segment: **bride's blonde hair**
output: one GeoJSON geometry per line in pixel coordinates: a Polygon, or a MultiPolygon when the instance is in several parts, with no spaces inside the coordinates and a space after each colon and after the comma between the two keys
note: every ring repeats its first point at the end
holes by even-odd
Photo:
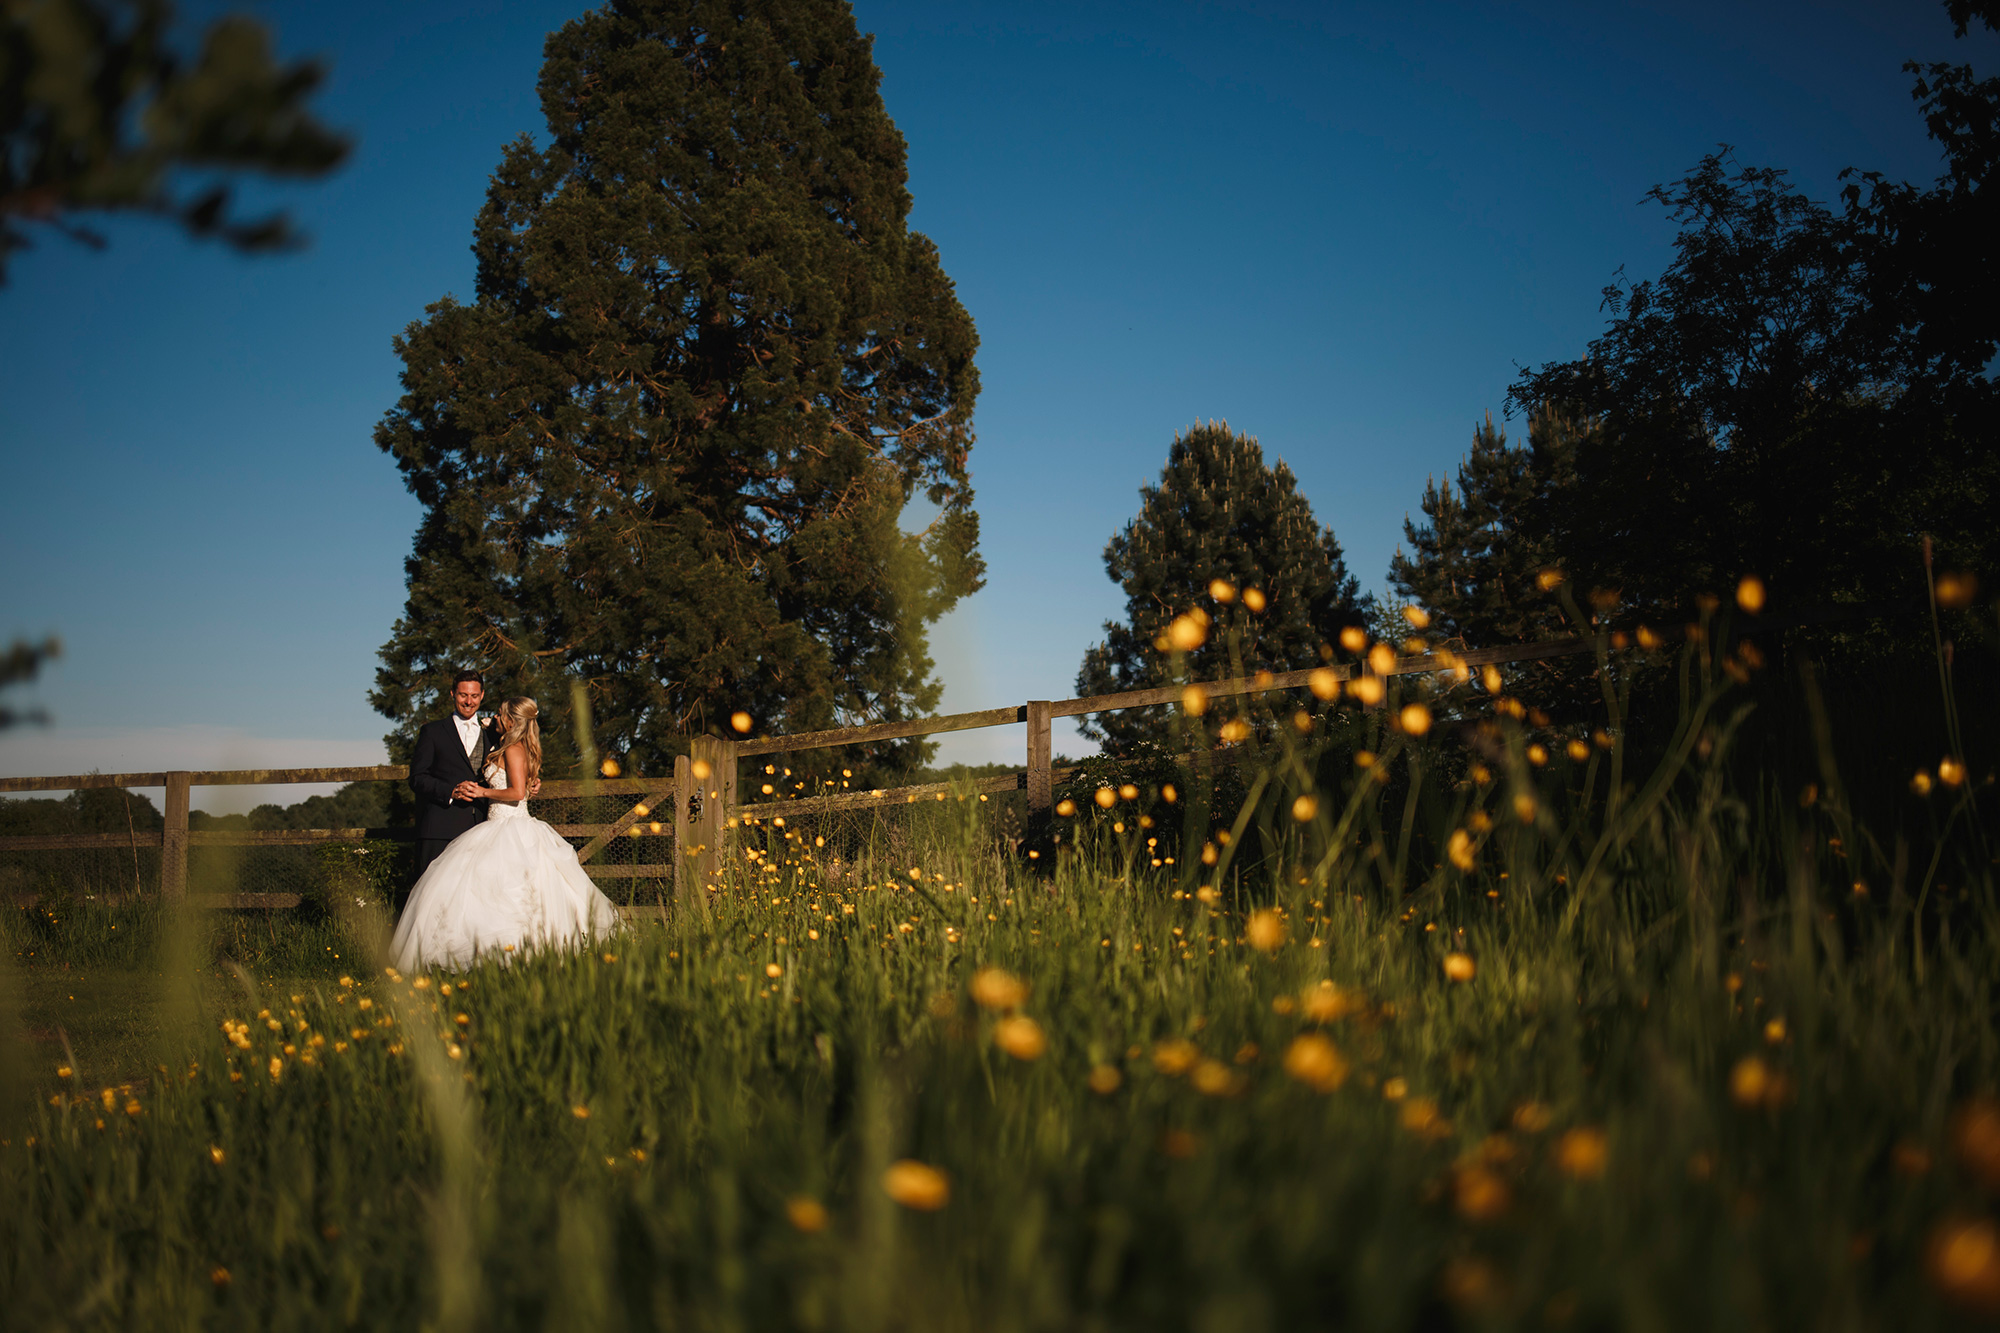
{"type": "Polygon", "coordinates": [[[538,708],[533,699],[524,696],[505,699],[496,710],[496,717],[503,734],[494,749],[502,753],[513,744],[520,743],[524,746],[527,781],[538,779],[542,763],[542,751],[539,737],[538,708]]]}

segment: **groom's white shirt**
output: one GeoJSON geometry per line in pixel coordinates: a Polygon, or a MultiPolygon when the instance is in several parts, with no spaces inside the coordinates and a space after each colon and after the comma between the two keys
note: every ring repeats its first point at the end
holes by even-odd
{"type": "Polygon", "coordinates": [[[479,733],[479,725],[476,718],[468,719],[461,717],[454,713],[451,718],[461,739],[465,754],[469,759],[473,754],[477,745],[479,733]]]}

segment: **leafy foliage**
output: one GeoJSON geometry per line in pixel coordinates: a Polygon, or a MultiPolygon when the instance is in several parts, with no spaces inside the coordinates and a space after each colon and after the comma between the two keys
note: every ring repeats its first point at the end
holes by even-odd
{"type": "Polygon", "coordinates": [[[171,218],[193,235],[215,237],[241,250],[267,250],[295,245],[301,239],[282,211],[246,218],[231,212],[232,186],[214,179],[217,172],[316,177],[337,166],[349,152],[348,139],[315,121],[305,104],[324,76],[315,62],[276,63],[264,25],[243,15],[227,15],[211,24],[193,61],[175,52],[169,33],[174,11],[167,0],[34,0],[0,6],[0,281],[10,254],[31,244],[27,224],[41,223],[98,248],[104,238],[74,218],[81,211],[130,211],[171,218]],[[200,172],[205,183],[189,192],[176,186],[187,172],[200,172]]]}
{"type": "MultiPolygon", "coordinates": [[[[60,655],[61,647],[59,641],[52,638],[39,643],[17,639],[0,657],[0,689],[34,679],[44,664],[60,655]]],[[[26,723],[44,722],[47,718],[38,710],[21,711],[7,706],[0,706],[0,730],[26,723]]]]}
{"type": "MultiPolygon", "coordinates": [[[[491,689],[538,698],[552,760],[565,757],[571,679],[586,682],[600,748],[657,772],[690,734],[724,729],[735,710],[792,730],[920,716],[937,701],[924,628],[982,580],[969,474],[976,335],[928,238],[909,230],[904,143],[883,107],[868,42],[835,0],[631,0],[588,13],[549,37],[540,88],[550,139],[544,151],[524,137],[507,147],[476,223],[477,299],[439,301],[397,341],[406,393],[376,433],[425,509],[408,562],[408,607],[383,652],[373,704],[398,724],[389,745],[400,756],[460,666],[484,666],[491,689]],[[899,525],[907,503],[920,494],[937,516],[918,534],[899,525]]],[[[909,741],[881,744],[860,757],[898,769],[922,761],[927,746],[909,741]]]]}
{"type": "MultiPolygon", "coordinates": [[[[1085,696],[1163,686],[1174,681],[1176,663],[1164,635],[1175,616],[1200,611],[1210,625],[1205,643],[1185,654],[1185,670],[1192,679],[1215,679],[1265,670],[1290,671],[1317,665],[1344,626],[1363,623],[1367,612],[1333,530],[1318,523],[1285,463],[1266,464],[1258,441],[1213,421],[1175,436],[1159,483],[1141,488],[1141,512],[1108,542],[1104,558],[1108,575],[1126,591],[1127,618],[1123,623],[1106,622],[1104,641],[1086,652],[1075,686],[1085,696]],[[1261,592],[1268,605],[1255,611],[1234,590],[1261,592]],[[1218,580],[1231,588],[1232,601],[1214,602],[1210,586],[1218,580]]],[[[1143,742],[1171,746],[1177,741],[1164,709],[1144,709],[1088,717],[1079,729],[1114,752],[1143,742]]]]}

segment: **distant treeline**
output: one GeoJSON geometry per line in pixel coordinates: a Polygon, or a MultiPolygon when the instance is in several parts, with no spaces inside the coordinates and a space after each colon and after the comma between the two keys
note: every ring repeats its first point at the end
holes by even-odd
{"type": "MultiPolygon", "coordinates": [[[[161,811],[143,794],[110,787],[73,792],[61,798],[0,798],[0,836],[159,831],[165,823],[161,811]]],[[[391,826],[389,782],[356,782],[343,787],[331,795],[313,795],[290,805],[260,804],[247,813],[215,815],[199,810],[190,811],[190,830],[265,830],[391,826]]]]}

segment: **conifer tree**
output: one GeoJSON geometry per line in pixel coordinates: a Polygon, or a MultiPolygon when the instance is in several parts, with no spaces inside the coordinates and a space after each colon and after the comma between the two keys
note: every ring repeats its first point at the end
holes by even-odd
{"type": "MultiPolygon", "coordinates": [[[[1212,619],[1206,642],[1188,654],[1187,669],[1193,679],[1218,679],[1241,672],[1300,670],[1317,664],[1344,626],[1364,623],[1368,610],[1332,530],[1319,524],[1285,463],[1266,464],[1258,441],[1213,421],[1176,436],[1158,484],[1141,488],[1141,512],[1108,542],[1104,556],[1107,573],[1126,591],[1127,620],[1104,625],[1105,640],[1087,650],[1077,678],[1078,694],[1088,696],[1171,684],[1171,659],[1162,636],[1175,616],[1198,609],[1212,619]],[[1228,602],[1215,601],[1210,586],[1219,580],[1232,590],[1228,602]]],[[[1086,718],[1080,729],[1114,754],[1146,742],[1173,743],[1171,716],[1166,709],[1135,709],[1086,718]]]]}
{"type": "Polygon", "coordinates": [[[1489,416],[1474,432],[1470,451],[1458,467],[1456,491],[1450,480],[1428,482],[1420,506],[1426,521],[1420,525],[1406,517],[1404,529],[1411,555],[1398,550],[1392,558],[1388,582],[1393,590],[1430,614],[1432,638],[1454,639],[1472,648],[1545,639],[1565,633],[1559,608],[1536,583],[1541,571],[1561,564],[1550,529],[1553,510],[1560,507],[1578,427],[1562,414],[1545,409],[1531,417],[1528,448],[1514,448],[1489,416]]]}
{"type": "MultiPolygon", "coordinates": [[[[909,230],[904,142],[883,107],[868,43],[841,0],[613,0],[550,36],[539,86],[549,146],[521,138],[506,148],[475,226],[476,299],[439,301],[397,341],[405,394],[376,431],[424,508],[408,567],[408,606],[384,649],[372,703],[398,725],[389,746],[398,753],[462,665],[485,667],[491,690],[537,697],[555,756],[569,737],[570,681],[587,683],[600,748],[657,773],[692,733],[728,731],[731,714],[747,710],[758,728],[795,730],[916,716],[936,705],[925,627],[982,580],[969,474],[977,338],[929,239],[909,230]],[[905,533],[899,515],[919,493],[937,510],[922,533],[905,533]]],[[[920,741],[877,747],[873,759],[903,767],[926,752],[920,741]]]]}

